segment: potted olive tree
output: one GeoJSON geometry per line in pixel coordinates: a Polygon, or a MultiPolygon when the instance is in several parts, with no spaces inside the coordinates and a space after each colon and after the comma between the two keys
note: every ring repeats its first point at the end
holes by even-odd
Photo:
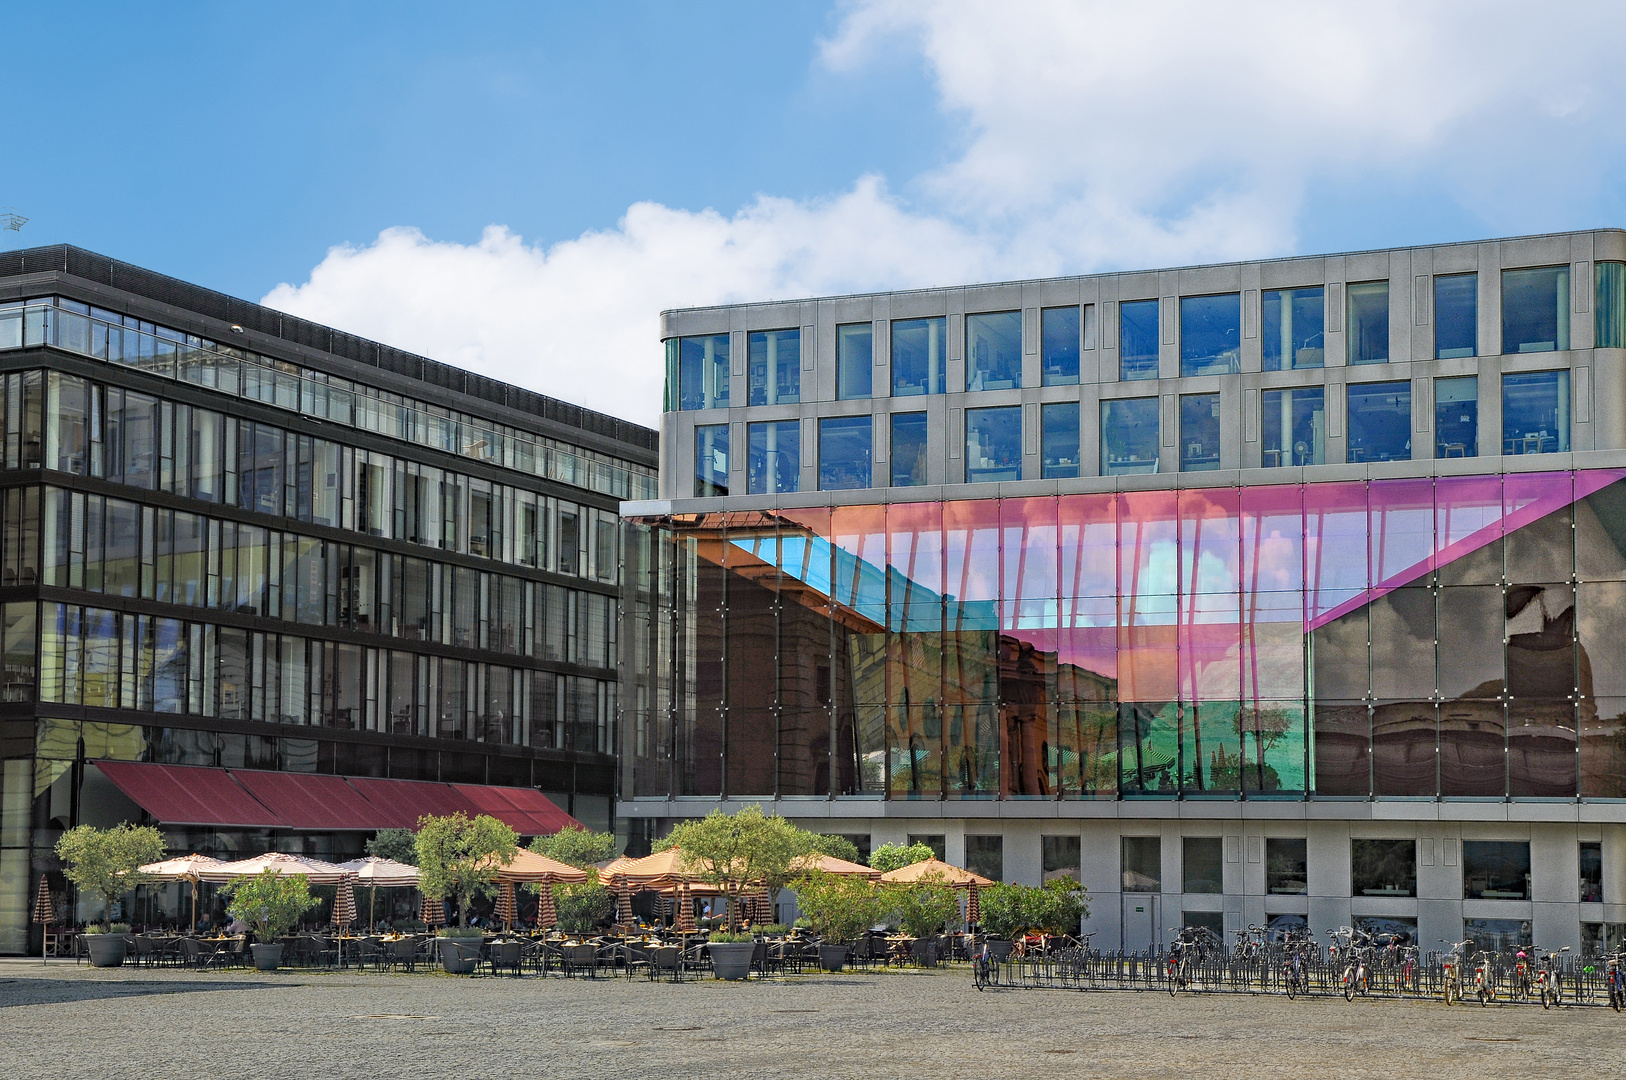
{"type": "Polygon", "coordinates": [[[959,916],[959,902],[954,890],[938,876],[926,876],[914,882],[894,885],[891,891],[891,904],[898,915],[902,926],[907,933],[921,942],[921,960],[928,965],[935,965],[937,958],[935,936],[942,933],[950,920],[959,916]]]}
{"type": "Polygon", "coordinates": [[[988,945],[990,956],[999,962],[1009,957],[1016,936],[1026,931],[1038,931],[1058,936],[1078,934],[1083,918],[1088,915],[1088,893],[1072,877],[1059,877],[1046,882],[1041,888],[1011,883],[997,884],[982,890],[980,898],[982,922],[989,936],[988,945]]]}
{"type": "Polygon", "coordinates": [[[987,937],[986,944],[990,957],[997,962],[1004,962],[1013,950],[1015,937],[1030,926],[1028,893],[1032,890],[1025,886],[1012,883],[1000,883],[981,889],[979,898],[981,922],[987,937]]]}
{"type": "Polygon", "coordinates": [[[268,867],[257,876],[236,880],[225,887],[228,914],[250,926],[257,940],[251,947],[255,967],[262,971],[275,971],[280,965],[284,946],[276,939],[291,932],[305,913],[321,902],[311,894],[309,880],[304,874],[282,874],[268,867]]]}
{"type": "Polygon", "coordinates": [[[468,907],[473,895],[494,892],[499,868],[512,860],[518,849],[518,836],[512,828],[496,818],[485,814],[471,819],[460,812],[447,816],[426,815],[420,819],[416,840],[421,889],[429,896],[454,895],[458,903],[459,924],[440,931],[439,953],[444,970],[451,974],[471,974],[479,964],[479,947],[457,939],[480,939],[481,931],[468,927],[468,907]]]}
{"type": "Polygon", "coordinates": [[[801,877],[796,884],[797,904],[806,917],[810,927],[820,938],[819,952],[821,967],[827,971],[840,971],[843,967],[850,945],[882,916],[881,894],[874,883],[865,878],[834,874],[814,870],[801,877]]]}
{"type": "MultiPolygon", "coordinates": [[[[82,824],[65,832],[56,845],[56,853],[63,862],[67,879],[84,895],[99,898],[103,911],[103,923],[87,927],[87,948],[93,965],[99,967],[121,966],[129,944],[126,935],[107,921],[107,913],[114,898],[152,878],[139,872],[139,866],[162,859],[164,851],[163,837],[156,828],[123,823],[108,830],[82,824]]],[[[117,924],[127,931],[128,924],[117,924]]]]}

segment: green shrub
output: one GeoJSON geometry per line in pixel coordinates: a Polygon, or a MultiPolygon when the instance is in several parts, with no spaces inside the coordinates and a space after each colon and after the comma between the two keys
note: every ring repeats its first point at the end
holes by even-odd
{"type": "Polygon", "coordinates": [[[368,840],[365,845],[366,854],[378,858],[384,858],[411,865],[417,865],[416,835],[411,829],[397,828],[379,830],[373,839],[368,840]]]}
{"type": "Polygon", "coordinates": [[[753,935],[748,933],[735,933],[724,931],[713,931],[709,937],[709,942],[721,944],[751,942],[755,940],[753,935]]]}
{"type": "Polygon", "coordinates": [[[884,874],[900,868],[922,862],[935,857],[935,853],[930,846],[918,842],[910,845],[884,844],[872,850],[869,865],[884,874]]]}
{"type": "Polygon", "coordinates": [[[1058,935],[1078,933],[1081,921],[1088,913],[1088,896],[1081,886],[1069,876],[1050,880],[1042,888],[1010,883],[997,884],[983,889],[980,894],[982,925],[991,938],[1010,939],[1026,931],[1041,932],[1058,935]]]}
{"type": "Polygon", "coordinates": [[[802,878],[796,888],[798,905],[812,929],[830,943],[854,941],[885,915],[881,890],[867,879],[815,871],[802,878]]]}
{"type": "Polygon", "coordinates": [[[305,912],[317,906],[320,900],[311,895],[308,878],[302,874],[281,874],[267,867],[260,875],[231,882],[222,890],[228,897],[227,911],[232,917],[249,925],[262,942],[270,942],[294,929],[305,912]]]}
{"type": "Polygon", "coordinates": [[[531,851],[581,869],[592,869],[596,864],[616,857],[618,845],[614,833],[595,832],[576,826],[567,826],[553,835],[536,837],[530,845],[531,851]]]}
{"type": "Polygon", "coordinates": [[[591,881],[577,884],[560,884],[554,886],[555,907],[560,929],[566,933],[580,935],[593,932],[600,923],[610,917],[614,911],[616,899],[610,889],[596,882],[591,881]]]}
{"type": "Polygon", "coordinates": [[[483,938],[483,932],[479,927],[456,926],[448,926],[437,931],[437,936],[444,938],[483,938]]]}
{"type": "Polygon", "coordinates": [[[889,906],[896,912],[905,931],[913,937],[922,938],[940,933],[951,920],[957,920],[959,909],[958,897],[953,889],[939,879],[925,878],[918,882],[893,885],[888,891],[890,898],[889,906]]]}

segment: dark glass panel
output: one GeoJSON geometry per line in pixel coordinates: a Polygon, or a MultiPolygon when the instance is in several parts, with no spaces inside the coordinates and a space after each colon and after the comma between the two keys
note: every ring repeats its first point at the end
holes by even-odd
{"type": "Polygon", "coordinates": [[[1570,700],[1513,699],[1508,706],[1507,750],[1509,794],[1515,798],[1525,797],[1573,799],[1577,793],[1577,754],[1576,707],[1570,700]]]}
{"type": "Polygon", "coordinates": [[[791,420],[748,424],[747,494],[789,493],[799,490],[800,470],[800,421],[791,420]]]}
{"type": "Polygon", "coordinates": [[[774,792],[776,770],[775,757],[777,738],[775,715],[771,710],[751,708],[729,708],[727,716],[726,778],[725,789],[729,796],[772,796],[774,792]]]}
{"type": "Polygon", "coordinates": [[[872,393],[873,371],[873,323],[843,324],[836,327],[837,345],[837,399],[869,398],[872,393]]]}
{"type": "Polygon", "coordinates": [[[1537,474],[1508,474],[1504,479],[1504,510],[1512,524],[1528,516],[1533,506],[1563,499],[1563,505],[1535,521],[1508,530],[1506,538],[1506,579],[1515,583],[1543,583],[1569,580],[1573,575],[1574,513],[1568,497],[1572,482],[1570,473],[1541,473],[1537,474]]]}
{"type": "Polygon", "coordinates": [[[1122,889],[1126,892],[1160,892],[1162,875],[1161,854],[1161,836],[1126,836],[1121,838],[1122,889]]]}
{"type": "Polygon", "coordinates": [[[1416,897],[1416,840],[1364,839],[1351,839],[1352,896],[1416,897]]]}
{"type": "Polygon", "coordinates": [[[1266,893],[1274,895],[1304,895],[1307,891],[1307,840],[1303,838],[1272,838],[1265,839],[1266,893]]]}
{"type": "Polygon", "coordinates": [[[827,417],[819,419],[819,490],[862,489],[871,485],[872,419],[866,416],[827,417]]]}
{"type": "Polygon", "coordinates": [[[1079,382],[1080,326],[1080,307],[1045,308],[1041,315],[1041,332],[1042,338],[1041,357],[1043,385],[1071,385],[1079,382]]]}
{"type": "Polygon", "coordinates": [[[927,484],[928,413],[923,412],[891,413],[890,424],[890,465],[892,486],[916,486],[927,484]]]}
{"type": "Polygon", "coordinates": [[[1083,702],[1065,701],[1056,706],[1058,733],[1056,774],[1059,788],[1068,795],[1116,794],[1118,781],[1117,706],[1109,702],[1083,702]]]}
{"type": "Polygon", "coordinates": [[[1347,433],[1348,461],[1356,463],[1408,460],[1412,457],[1411,434],[1411,385],[1408,380],[1370,383],[1353,383],[1347,386],[1347,433]]]}
{"type": "Polygon", "coordinates": [[[1509,354],[1566,350],[1570,347],[1571,295],[1569,265],[1507,270],[1502,271],[1502,353],[1509,354]]]}
{"type": "Polygon", "coordinates": [[[1374,601],[1370,606],[1371,693],[1376,698],[1429,698],[1433,696],[1436,682],[1435,661],[1435,598],[1431,589],[1413,587],[1397,589],[1374,601]]]}
{"type": "Polygon", "coordinates": [[[1570,417],[1571,401],[1568,370],[1507,374],[1502,377],[1503,453],[1507,455],[1565,452],[1570,450],[1570,417]]]}
{"type": "Polygon", "coordinates": [[[1438,790],[1436,771],[1436,707],[1431,701],[1377,703],[1372,711],[1372,756],[1373,794],[1379,796],[1435,796],[1438,790]]]}
{"type": "Polygon", "coordinates": [[[1530,843],[1526,841],[1486,841],[1464,840],[1462,844],[1464,899],[1505,899],[1530,900],[1531,869],[1530,843]]]}
{"type": "Polygon", "coordinates": [[[1180,399],[1180,470],[1185,471],[1206,471],[1220,469],[1220,397],[1218,393],[1182,395],[1180,399]]]}
{"type": "MultiPolygon", "coordinates": [[[[729,424],[697,426],[694,430],[695,448],[695,468],[694,497],[723,496],[729,494],[729,424]]],[[[573,544],[564,550],[574,550],[573,544]]]]}
{"type": "Polygon", "coordinates": [[[1041,474],[1044,479],[1074,478],[1080,474],[1080,406],[1078,402],[1063,402],[1043,405],[1041,409],[1042,455],[1041,474]]]}
{"type": "Polygon", "coordinates": [[[1437,378],[1434,383],[1435,409],[1436,459],[1477,457],[1478,381],[1476,376],[1437,378]]]}
{"type": "Polygon", "coordinates": [[[1159,344],[1159,300],[1124,301],[1120,306],[1120,380],[1156,379],[1158,374],[1159,344]]]}
{"type": "Polygon", "coordinates": [[[1370,793],[1371,720],[1366,704],[1358,702],[1334,702],[1318,698],[1314,705],[1315,749],[1314,789],[1317,795],[1367,797],[1370,793]]]}
{"type": "Polygon", "coordinates": [[[1441,795],[1464,797],[1503,797],[1506,792],[1506,731],[1503,703],[1496,701],[1447,701],[1440,706],[1439,762],[1441,795]]]}
{"type": "Polygon", "coordinates": [[[885,706],[859,706],[855,708],[838,711],[836,718],[836,739],[833,769],[839,785],[836,793],[844,795],[884,793],[886,782],[884,768],[885,706]]]}
{"type": "Polygon", "coordinates": [[[1223,837],[1183,837],[1182,864],[1183,891],[1187,893],[1223,894],[1223,837]]]}
{"type": "Polygon", "coordinates": [[[1324,387],[1317,386],[1263,391],[1262,465],[1266,467],[1318,465],[1325,463],[1325,447],[1326,425],[1324,387]]]}
{"type": "Polygon", "coordinates": [[[1106,399],[1100,403],[1100,475],[1150,474],[1156,471],[1159,457],[1159,410],[1157,397],[1106,399]]]}
{"type": "Polygon", "coordinates": [[[719,334],[677,339],[679,410],[689,410],[726,407],[729,402],[729,334],[719,334]]]}
{"type": "Polygon", "coordinates": [[[967,409],[965,413],[966,435],[965,479],[967,483],[1020,480],[1022,470],[1022,407],[1017,405],[991,408],[967,409]]]}
{"type": "Polygon", "coordinates": [[[1620,632],[1626,617],[1626,582],[1606,581],[1597,583],[1583,582],[1578,586],[1577,622],[1578,652],[1578,692],[1585,697],[1626,697],[1626,636],[1620,632]]]}
{"type": "Polygon", "coordinates": [[[1369,607],[1362,607],[1316,629],[1311,636],[1315,694],[1319,700],[1351,699],[1364,698],[1368,691],[1368,663],[1369,607]]]}
{"type": "Polygon", "coordinates": [[[1045,700],[1034,700],[1031,684],[1018,687],[1031,692],[1003,696],[1001,707],[1002,726],[1000,752],[1002,790],[1006,796],[1054,796],[1056,789],[1054,748],[1056,744],[1055,706],[1045,700]]]}
{"type": "Polygon", "coordinates": [[[1594,699],[1583,699],[1578,706],[1580,733],[1580,774],[1581,796],[1589,798],[1612,799],[1626,799],[1626,697],[1605,697],[1594,699]]]}
{"type": "Polygon", "coordinates": [[[1124,702],[1119,708],[1119,783],[1121,792],[1127,795],[1156,794],[1174,794],[1178,786],[1178,704],[1171,702],[1124,702]]]}
{"type": "Polygon", "coordinates": [[[1626,580],[1626,481],[1617,481],[1587,496],[1574,505],[1577,576],[1583,581],[1613,581],[1626,580]]]}
{"type": "Polygon", "coordinates": [[[1495,626],[1502,616],[1503,594],[1499,586],[1442,587],[1437,594],[1438,628],[1438,685],[1441,698],[1497,698],[1503,691],[1503,647],[1499,636],[1485,628],[1495,626]]]}
{"type": "Polygon", "coordinates": [[[1082,850],[1081,838],[1076,835],[1067,836],[1043,835],[1041,839],[1042,880],[1046,882],[1064,877],[1081,882],[1082,850]]]}
{"type": "Polygon", "coordinates": [[[1509,585],[1505,596],[1508,694],[1516,698],[1571,698],[1576,686],[1575,608],[1573,587],[1567,583],[1551,585],[1509,585]]]}

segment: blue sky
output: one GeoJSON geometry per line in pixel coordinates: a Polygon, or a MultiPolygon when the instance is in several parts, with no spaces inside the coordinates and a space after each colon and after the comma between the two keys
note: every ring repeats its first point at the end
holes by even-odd
{"type": "Polygon", "coordinates": [[[851,0],[836,4],[305,4],[36,5],[7,12],[0,86],[12,122],[0,197],[32,220],[0,245],[73,243],[638,420],[653,422],[659,399],[658,311],[665,307],[1508,235],[1624,223],[1613,46],[1626,30],[1626,8],[1586,2],[1540,7],[1516,3],[1210,4],[1024,0],[851,0]]]}

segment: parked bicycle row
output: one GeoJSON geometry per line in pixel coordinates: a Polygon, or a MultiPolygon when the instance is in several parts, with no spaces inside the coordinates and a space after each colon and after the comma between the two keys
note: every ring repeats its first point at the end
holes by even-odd
{"type": "Polygon", "coordinates": [[[1230,948],[1204,927],[1171,927],[1172,945],[1139,952],[1093,950],[1088,940],[1041,955],[1013,955],[1001,961],[985,953],[973,959],[975,984],[1046,988],[1165,991],[1173,995],[1204,992],[1337,996],[1346,998],[1436,998],[1446,1003],[1538,1003],[1543,1006],[1607,1004],[1619,1011],[1626,1006],[1626,952],[1577,956],[1567,947],[1552,951],[1528,944],[1511,950],[1478,949],[1473,941],[1441,942],[1442,948],[1424,952],[1403,936],[1370,934],[1348,926],[1330,929],[1325,947],[1307,933],[1281,934],[1251,926],[1230,948]]]}

